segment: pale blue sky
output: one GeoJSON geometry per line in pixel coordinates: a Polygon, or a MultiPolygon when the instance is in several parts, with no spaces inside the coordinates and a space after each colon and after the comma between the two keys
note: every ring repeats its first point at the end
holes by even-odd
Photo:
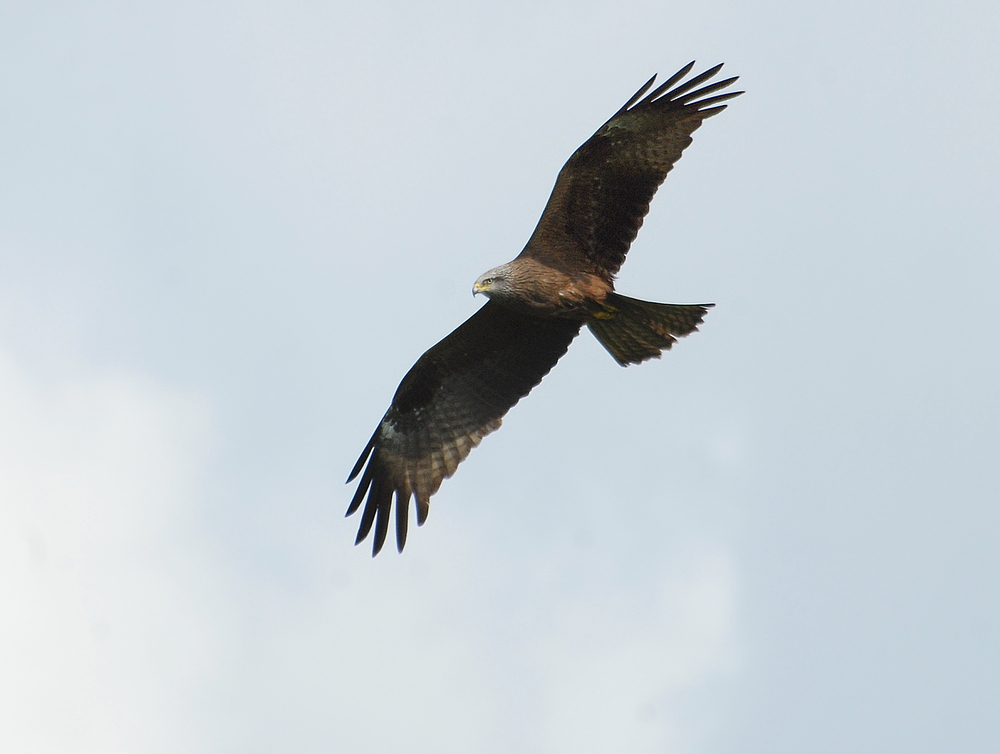
{"type": "Polygon", "coordinates": [[[994,752],[1000,749],[1000,560],[999,149],[1000,14],[993,3],[422,3],[34,3],[0,8],[0,749],[22,752],[696,752],[994,752]],[[622,293],[658,301],[716,301],[703,327],[659,361],[621,370],[588,333],[442,488],[402,556],[351,547],[358,520],[342,518],[352,490],[342,483],[410,364],[481,305],[468,294],[478,274],[515,256],[529,236],[562,162],[655,71],[666,76],[693,58],[702,69],[721,61],[748,93],[703,127],[661,190],[618,281],[622,293]]]}

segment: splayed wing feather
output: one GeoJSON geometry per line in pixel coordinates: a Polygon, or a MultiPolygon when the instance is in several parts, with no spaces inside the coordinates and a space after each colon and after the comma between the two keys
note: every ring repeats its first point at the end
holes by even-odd
{"type": "MultiPolygon", "coordinates": [[[[695,61],[692,61],[681,69],[667,80],[661,84],[645,98],[644,103],[654,100],[683,78],[695,66],[695,61]]],[[[634,102],[634,100],[628,103],[624,109],[630,107],[634,102]]],[[[655,75],[650,82],[655,80],[655,75]]]]}
{"type": "Polygon", "coordinates": [[[409,499],[411,494],[405,485],[401,488],[396,490],[396,535],[397,549],[401,552],[405,544],[408,526],[409,504],[409,499]]]}
{"type": "Polygon", "coordinates": [[[680,95],[692,89],[705,81],[711,79],[723,66],[720,64],[711,68],[696,76],[677,87],[664,96],[664,100],[672,100],[676,102],[680,95]]]}
{"type": "Polygon", "coordinates": [[[652,85],[656,78],[655,73],[622,107],[616,114],[623,112],[635,104],[652,85]]]}
{"type": "MultiPolygon", "coordinates": [[[[673,98],[677,104],[685,104],[719,90],[724,89],[734,83],[738,77],[732,77],[718,82],[713,83],[682,96],[673,98]]],[[[700,100],[699,105],[704,106],[704,100],[700,100]]],[[[729,96],[736,96],[735,92],[729,96]]]]}

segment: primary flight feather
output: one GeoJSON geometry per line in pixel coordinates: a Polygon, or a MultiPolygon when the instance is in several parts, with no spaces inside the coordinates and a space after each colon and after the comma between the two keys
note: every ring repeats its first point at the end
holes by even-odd
{"type": "Polygon", "coordinates": [[[655,76],[573,154],[562,169],[536,228],[519,257],[481,275],[472,290],[491,299],[462,325],[420,357],[401,382],[388,409],[347,479],[361,478],[346,515],[354,514],[365,502],[356,543],[363,541],[374,527],[373,556],[382,549],[390,524],[392,502],[395,497],[396,543],[401,552],[406,540],[410,498],[415,500],[418,526],[426,520],[430,498],[484,436],[499,428],[503,416],[549,372],[585,324],[621,366],[657,357],[680,337],[695,331],[711,304],[686,305],[660,304],[628,298],[614,292],[614,279],[648,211],[651,199],[703,120],[724,110],[724,102],[744,92],[723,92],[737,77],[706,84],[722,68],[721,64],[687,80],[693,61],[651,92],[655,76]]]}

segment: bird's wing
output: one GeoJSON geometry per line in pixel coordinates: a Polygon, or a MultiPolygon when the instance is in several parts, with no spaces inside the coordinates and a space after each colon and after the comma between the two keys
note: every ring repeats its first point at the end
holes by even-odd
{"type": "Polygon", "coordinates": [[[655,75],[606,123],[574,153],[561,170],[545,210],[522,255],[531,256],[553,266],[574,268],[582,265],[598,271],[610,280],[623,264],[628,249],[638,233],[655,192],[691,140],[691,135],[705,120],[726,108],[721,103],[743,92],[716,93],[737,81],[735,77],[702,86],[722,68],[721,64],[682,82],[693,66],[692,62],[643,98],[655,79],[655,75]]]}
{"type": "Polygon", "coordinates": [[[540,381],[563,355],[582,325],[577,321],[532,318],[489,301],[479,311],[420,358],[400,383],[391,405],[351,473],[348,483],[365,469],[346,515],[354,513],[368,494],[356,542],[364,540],[375,523],[373,556],[381,550],[388,530],[392,497],[396,497],[396,545],[401,552],[406,538],[410,496],[415,497],[418,525],[426,518],[430,498],[484,436],[500,427],[503,415],[540,381]]]}

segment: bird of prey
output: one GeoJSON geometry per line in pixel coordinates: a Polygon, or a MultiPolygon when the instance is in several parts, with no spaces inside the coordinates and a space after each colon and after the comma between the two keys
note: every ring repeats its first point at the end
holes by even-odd
{"type": "Polygon", "coordinates": [[[655,75],[573,154],[562,169],[538,224],[521,253],[512,261],[488,271],[477,279],[472,290],[490,298],[473,316],[421,356],[401,382],[388,409],[347,479],[351,482],[364,470],[346,515],[353,514],[365,503],[355,544],[365,540],[374,525],[373,557],[381,550],[389,528],[392,500],[395,496],[396,544],[401,553],[407,536],[409,501],[414,497],[418,526],[427,518],[430,498],[484,436],[500,428],[502,417],[550,371],[585,324],[622,367],[658,357],[679,338],[696,330],[711,304],[684,305],[651,303],[616,294],[613,281],[648,211],[653,196],[703,120],[721,112],[741,91],[723,92],[737,77],[707,83],[723,68],[721,64],[687,80],[693,61],[648,94],[655,75]]]}

